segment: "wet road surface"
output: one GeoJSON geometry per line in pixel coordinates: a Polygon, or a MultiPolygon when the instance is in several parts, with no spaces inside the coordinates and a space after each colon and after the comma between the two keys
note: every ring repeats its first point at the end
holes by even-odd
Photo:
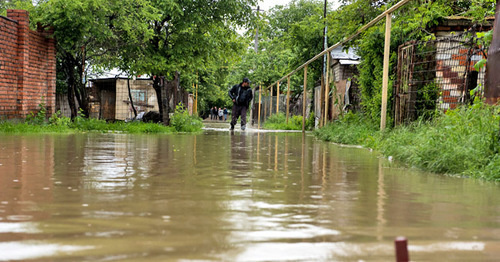
{"type": "Polygon", "coordinates": [[[394,237],[405,236],[409,239],[410,258],[414,261],[498,261],[500,253],[500,187],[492,183],[425,173],[401,167],[365,149],[344,147],[315,140],[312,136],[299,133],[258,132],[254,130],[228,132],[228,124],[213,124],[200,134],[154,135],[96,134],[0,136],[0,261],[394,261],[394,237]]]}

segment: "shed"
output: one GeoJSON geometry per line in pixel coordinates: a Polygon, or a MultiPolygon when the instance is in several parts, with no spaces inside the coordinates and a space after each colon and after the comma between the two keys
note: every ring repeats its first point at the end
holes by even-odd
{"type": "MultiPolygon", "coordinates": [[[[100,78],[90,80],[92,92],[91,107],[90,117],[108,120],[126,120],[134,117],[134,115],[129,98],[127,78],[123,77],[115,77],[111,78],[100,78]]],[[[158,106],[156,92],[153,87],[153,81],[150,79],[131,79],[130,84],[131,94],[134,106],[138,113],[152,111],[158,111],[158,106]]]]}
{"type": "Polygon", "coordinates": [[[357,55],[356,49],[351,47],[347,48],[340,46],[330,51],[331,59],[331,64],[330,64],[332,75],[330,79],[334,84],[336,88],[336,96],[332,96],[329,104],[331,105],[330,110],[330,118],[335,120],[342,111],[357,110],[360,108],[360,99],[359,90],[355,81],[354,78],[358,71],[357,66],[360,62],[361,57],[357,55]],[[341,102],[336,104],[336,100],[341,102]]]}

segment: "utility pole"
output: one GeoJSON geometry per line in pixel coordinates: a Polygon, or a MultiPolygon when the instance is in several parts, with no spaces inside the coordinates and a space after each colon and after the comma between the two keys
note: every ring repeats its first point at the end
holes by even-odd
{"type": "MultiPolygon", "coordinates": [[[[256,26],[255,40],[254,45],[254,49],[257,54],[258,52],[259,37],[258,32],[258,23],[256,26]]],[[[257,6],[257,17],[259,16],[260,6],[257,6]]]]}
{"type": "MultiPolygon", "coordinates": [[[[326,69],[328,65],[327,64],[327,56],[329,55],[329,51],[324,55],[323,60],[323,85],[321,89],[321,93],[323,93],[326,88],[328,84],[327,70],[326,69]]],[[[324,32],[323,30],[324,36],[323,34],[324,42],[324,50],[328,49],[327,34],[328,30],[327,26],[327,22],[326,18],[327,14],[327,0],[324,0],[324,32]]],[[[326,125],[327,124],[321,120],[325,119],[324,115],[326,115],[327,114],[326,109],[323,113],[323,101],[325,101],[329,98],[325,95],[324,99],[325,100],[321,99],[322,95],[320,95],[320,100],[319,104],[320,108],[320,114],[319,119],[320,128],[322,125],[326,125]]]]}

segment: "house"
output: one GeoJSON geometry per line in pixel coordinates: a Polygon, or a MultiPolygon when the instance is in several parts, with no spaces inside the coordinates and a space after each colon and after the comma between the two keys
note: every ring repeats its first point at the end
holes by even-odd
{"type": "MultiPolygon", "coordinates": [[[[360,56],[358,56],[355,49],[351,47],[347,48],[340,46],[330,51],[330,70],[329,83],[330,81],[329,112],[328,120],[336,119],[342,112],[350,110],[359,110],[360,106],[360,99],[359,90],[356,83],[353,79],[357,73],[357,66],[360,62],[360,56]]],[[[315,114],[320,116],[320,103],[316,103],[315,114]]],[[[319,100],[320,96],[318,92],[322,89],[318,86],[316,89],[315,99],[319,100]]]]}
{"type": "Polygon", "coordinates": [[[159,111],[156,93],[153,87],[153,80],[144,78],[131,79],[129,80],[125,77],[113,77],[111,78],[98,78],[90,80],[92,93],[90,115],[90,117],[95,118],[109,120],[124,120],[133,118],[134,114],[129,97],[128,84],[130,84],[130,94],[137,113],[153,111],[159,111]]]}

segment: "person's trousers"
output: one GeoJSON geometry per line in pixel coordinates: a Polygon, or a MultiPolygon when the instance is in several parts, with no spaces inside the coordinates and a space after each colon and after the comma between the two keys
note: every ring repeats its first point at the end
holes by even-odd
{"type": "Polygon", "coordinates": [[[248,106],[244,105],[243,106],[239,105],[233,104],[232,111],[232,117],[231,126],[235,126],[239,117],[241,116],[241,126],[245,126],[246,124],[247,112],[248,106]]]}

